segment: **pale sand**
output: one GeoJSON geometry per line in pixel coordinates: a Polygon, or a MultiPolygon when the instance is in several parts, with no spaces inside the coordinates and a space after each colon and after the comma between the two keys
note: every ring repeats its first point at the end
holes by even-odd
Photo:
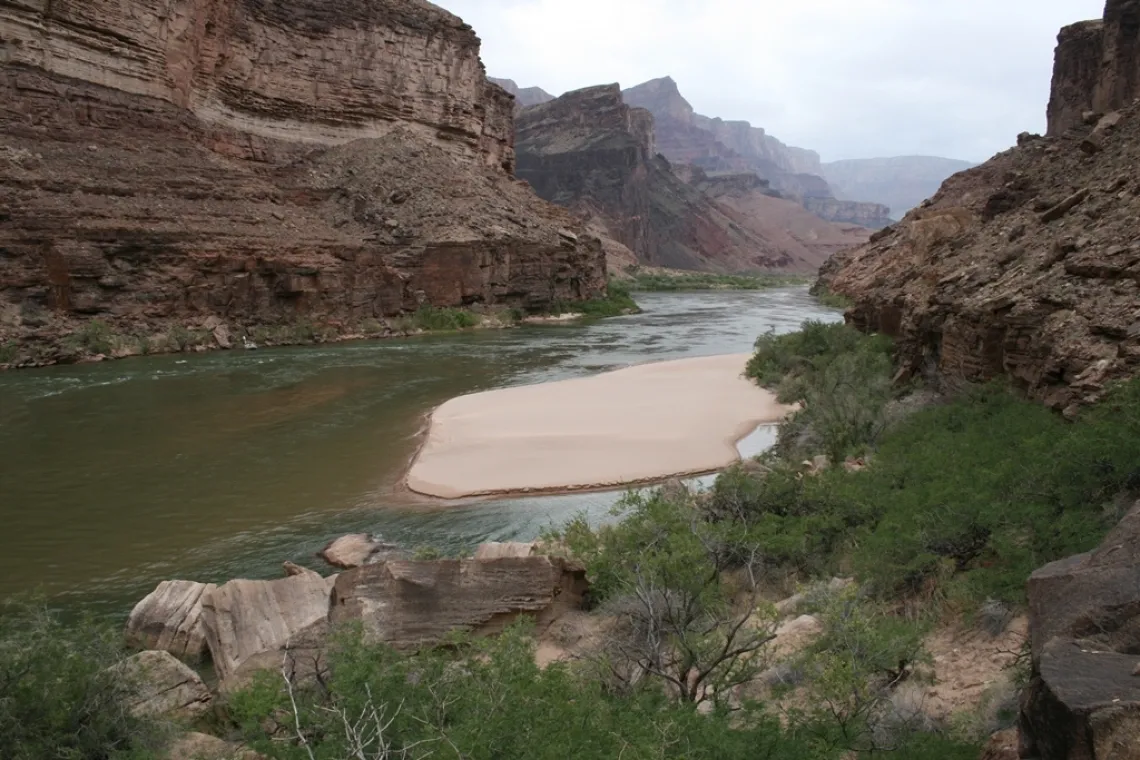
{"type": "Polygon", "coordinates": [[[448,499],[495,494],[593,489],[717,471],[740,459],[735,444],[761,424],[780,421],[791,409],[742,376],[748,353],[644,364],[585,378],[478,393],[451,399],[433,412],[427,439],[408,473],[407,486],[418,493],[448,499]]]}

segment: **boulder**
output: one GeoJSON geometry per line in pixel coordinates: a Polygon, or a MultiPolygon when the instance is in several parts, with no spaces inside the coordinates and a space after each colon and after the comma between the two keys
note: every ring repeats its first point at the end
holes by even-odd
{"type": "Polygon", "coordinates": [[[1019,760],[1018,743],[1018,732],[1016,728],[1002,730],[992,735],[983,750],[979,760],[1019,760]]]}
{"type": "Polygon", "coordinates": [[[579,608],[588,587],[585,570],[559,557],[534,556],[493,559],[440,560],[427,562],[393,560],[363,567],[341,574],[334,587],[330,621],[334,624],[360,620],[368,637],[406,650],[442,641],[451,631],[462,630],[484,635],[499,632],[521,616],[534,617],[540,633],[566,611],[579,608]]]}
{"type": "Polygon", "coordinates": [[[204,654],[206,646],[204,629],[202,625],[202,599],[216,586],[197,582],[176,580],[161,582],[156,589],[137,604],[130,614],[126,627],[126,638],[129,646],[146,649],[167,651],[178,657],[198,657],[204,654]]]}
{"type": "Polygon", "coordinates": [[[263,755],[213,736],[196,732],[189,732],[181,736],[170,745],[164,756],[165,760],[267,760],[263,755]]]}
{"type": "Polygon", "coordinates": [[[1031,681],[1021,696],[1020,724],[1023,756],[1036,756],[1043,760],[1137,760],[1140,756],[1140,680],[1131,675],[1140,663],[1140,502],[1094,551],[1048,564],[1032,574],[1028,586],[1033,671],[1031,681]]]}
{"type": "Polygon", "coordinates": [[[357,533],[343,536],[332,541],[319,552],[318,556],[333,566],[343,569],[350,569],[392,558],[406,558],[406,553],[395,545],[387,543],[370,534],[357,533]]]}
{"type": "Polygon", "coordinates": [[[330,592],[338,576],[323,577],[305,574],[269,581],[233,580],[217,588],[203,600],[203,618],[206,637],[216,671],[225,690],[237,685],[251,672],[264,667],[280,667],[285,649],[300,632],[326,620],[329,609],[330,592]]]}
{"type": "Polygon", "coordinates": [[[488,542],[478,546],[474,555],[474,559],[481,560],[528,557],[534,555],[537,551],[535,542],[488,542]]]}
{"type": "Polygon", "coordinates": [[[283,564],[283,569],[287,577],[303,576],[314,577],[318,578],[322,577],[318,572],[286,560],[283,564]]]}
{"type": "Polygon", "coordinates": [[[210,707],[211,693],[200,677],[191,669],[168,652],[162,651],[145,651],[132,656],[116,667],[117,673],[130,682],[134,690],[130,705],[131,712],[139,716],[192,718],[202,714],[210,707]]]}

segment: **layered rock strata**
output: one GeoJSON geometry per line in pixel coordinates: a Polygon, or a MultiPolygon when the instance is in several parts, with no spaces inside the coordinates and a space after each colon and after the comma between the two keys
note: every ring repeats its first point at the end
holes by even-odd
{"type": "Polygon", "coordinates": [[[1101,114],[1124,107],[1140,96],[1140,5],[1134,0],[1107,0],[1102,20],[1085,21],[1065,27],[1059,34],[1048,114],[1048,135],[1057,137],[1067,130],[1082,124],[1088,111],[1101,114]]]}
{"type": "Polygon", "coordinates": [[[776,268],[812,272],[832,250],[864,241],[866,236],[846,238],[842,230],[799,208],[799,234],[784,228],[785,206],[796,205],[782,199],[754,174],[710,179],[701,169],[689,166],[676,167],[656,154],[654,119],[647,110],[626,106],[617,84],[572,91],[551,102],[522,110],[517,121],[518,174],[544,198],[600,219],[612,237],[630,249],[642,263],[658,266],[728,272],[776,268]],[[722,195],[733,202],[721,204],[716,197],[722,195]],[[815,225],[801,223],[814,218],[815,225]]]}
{"type": "Polygon", "coordinates": [[[299,334],[343,334],[427,304],[442,306],[503,305],[533,310],[601,294],[606,278],[603,248],[571,215],[543,202],[513,180],[513,98],[484,77],[476,34],[457,17],[420,0],[343,0],[331,4],[300,0],[164,0],[159,7],[137,0],[64,4],[22,0],[0,4],[0,258],[0,363],[37,365],[93,352],[88,325],[99,319],[100,348],[125,353],[170,348],[178,329],[206,335],[203,344],[224,346],[258,326],[305,326],[299,334]]]}
{"type": "Polygon", "coordinates": [[[1135,237],[1135,220],[1140,211],[1140,184],[1134,174],[1140,162],[1140,111],[1136,106],[1104,118],[1098,127],[1073,128],[1057,139],[1022,135],[1021,145],[948,180],[932,201],[907,215],[902,222],[876,235],[869,245],[840,254],[825,265],[820,283],[854,301],[847,318],[861,329],[880,331],[896,337],[900,363],[908,373],[971,381],[1006,376],[1031,396],[1073,414],[1081,404],[1098,400],[1113,380],[1130,377],[1140,370],[1140,244],[1135,237]]]}
{"type": "Polygon", "coordinates": [[[879,227],[890,223],[889,213],[879,205],[837,201],[823,174],[818,153],[788,146],[745,121],[725,121],[696,114],[671,77],[664,77],[622,91],[626,102],[633,106],[648,109],[655,117],[658,148],[673,163],[696,165],[710,174],[755,173],[783,195],[806,204],[816,202],[809,209],[829,221],[879,227]]]}

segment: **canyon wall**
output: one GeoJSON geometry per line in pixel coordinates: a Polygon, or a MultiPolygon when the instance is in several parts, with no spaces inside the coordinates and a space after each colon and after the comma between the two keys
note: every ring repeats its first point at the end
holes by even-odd
{"type": "Polygon", "coordinates": [[[552,101],[555,96],[538,87],[521,87],[511,79],[502,79],[491,77],[490,81],[515,96],[516,109],[519,109],[552,101]]]}
{"type": "Polygon", "coordinates": [[[0,0],[0,291],[0,363],[36,364],[75,358],[83,346],[67,334],[82,333],[93,318],[120,336],[115,352],[160,347],[174,329],[218,329],[240,335],[258,326],[303,324],[308,332],[341,333],[429,304],[439,306],[500,305],[539,310],[555,302],[598,296],[607,279],[601,242],[583,232],[572,215],[537,198],[513,179],[513,98],[484,76],[477,36],[461,19],[420,0],[32,0],[0,0]]]}
{"type": "MultiPolygon", "coordinates": [[[[1090,124],[1080,119],[1050,138],[1021,134],[1018,146],[979,166],[951,177],[934,197],[896,225],[875,235],[867,246],[840,254],[824,266],[820,284],[853,300],[847,319],[861,328],[895,336],[904,373],[925,375],[932,381],[982,381],[1002,376],[1048,405],[1074,415],[1083,404],[1097,401],[1112,382],[1140,372],[1140,244],[1135,235],[1135,220],[1140,214],[1140,184],[1135,169],[1140,163],[1140,103],[1132,102],[1090,124]]],[[[1053,89],[1055,96],[1073,77],[1071,50],[1061,49],[1058,57],[1053,89]]],[[[1120,82],[1118,69],[1104,65],[1092,85],[1097,93],[1114,89],[1120,82]]]]}
{"type": "Polygon", "coordinates": [[[846,224],[857,223],[878,228],[890,223],[889,215],[878,204],[869,204],[863,209],[858,202],[838,202],[824,177],[818,154],[804,149],[790,147],[745,121],[728,121],[696,114],[671,77],[664,77],[624,90],[623,95],[628,104],[649,110],[656,119],[658,146],[663,155],[674,163],[696,165],[710,174],[755,173],[783,195],[799,201],[826,220],[846,224]]]}
{"type": "Polygon", "coordinates": [[[589,88],[569,93],[551,102],[522,110],[517,121],[518,174],[544,198],[599,219],[612,237],[632,250],[642,264],[725,272],[761,270],[814,271],[825,257],[839,248],[861,243],[867,238],[819,219],[792,201],[782,200],[754,173],[710,178],[701,168],[690,165],[674,166],[658,155],[653,118],[647,110],[627,106],[617,84],[589,88]]]}
{"type": "Polygon", "coordinates": [[[1123,107],[1140,96],[1140,4],[1134,0],[1107,0],[1103,20],[1086,21],[1066,27],[1059,34],[1051,96],[1048,108],[1048,135],[1055,136],[1082,123],[1083,114],[1088,111],[1103,113],[1123,107]]]}

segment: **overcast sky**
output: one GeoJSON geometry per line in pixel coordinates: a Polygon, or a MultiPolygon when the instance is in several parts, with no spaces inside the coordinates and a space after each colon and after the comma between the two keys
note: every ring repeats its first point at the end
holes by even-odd
{"type": "Polygon", "coordinates": [[[617,81],[625,87],[670,74],[698,113],[749,121],[788,143],[820,151],[824,160],[927,153],[979,162],[1013,144],[1019,131],[1044,131],[1053,52],[1061,25],[1101,16],[1105,0],[434,0],[472,25],[483,40],[482,58],[491,76],[515,79],[521,86],[540,86],[556,95],[575,88],[617,81]]]}

